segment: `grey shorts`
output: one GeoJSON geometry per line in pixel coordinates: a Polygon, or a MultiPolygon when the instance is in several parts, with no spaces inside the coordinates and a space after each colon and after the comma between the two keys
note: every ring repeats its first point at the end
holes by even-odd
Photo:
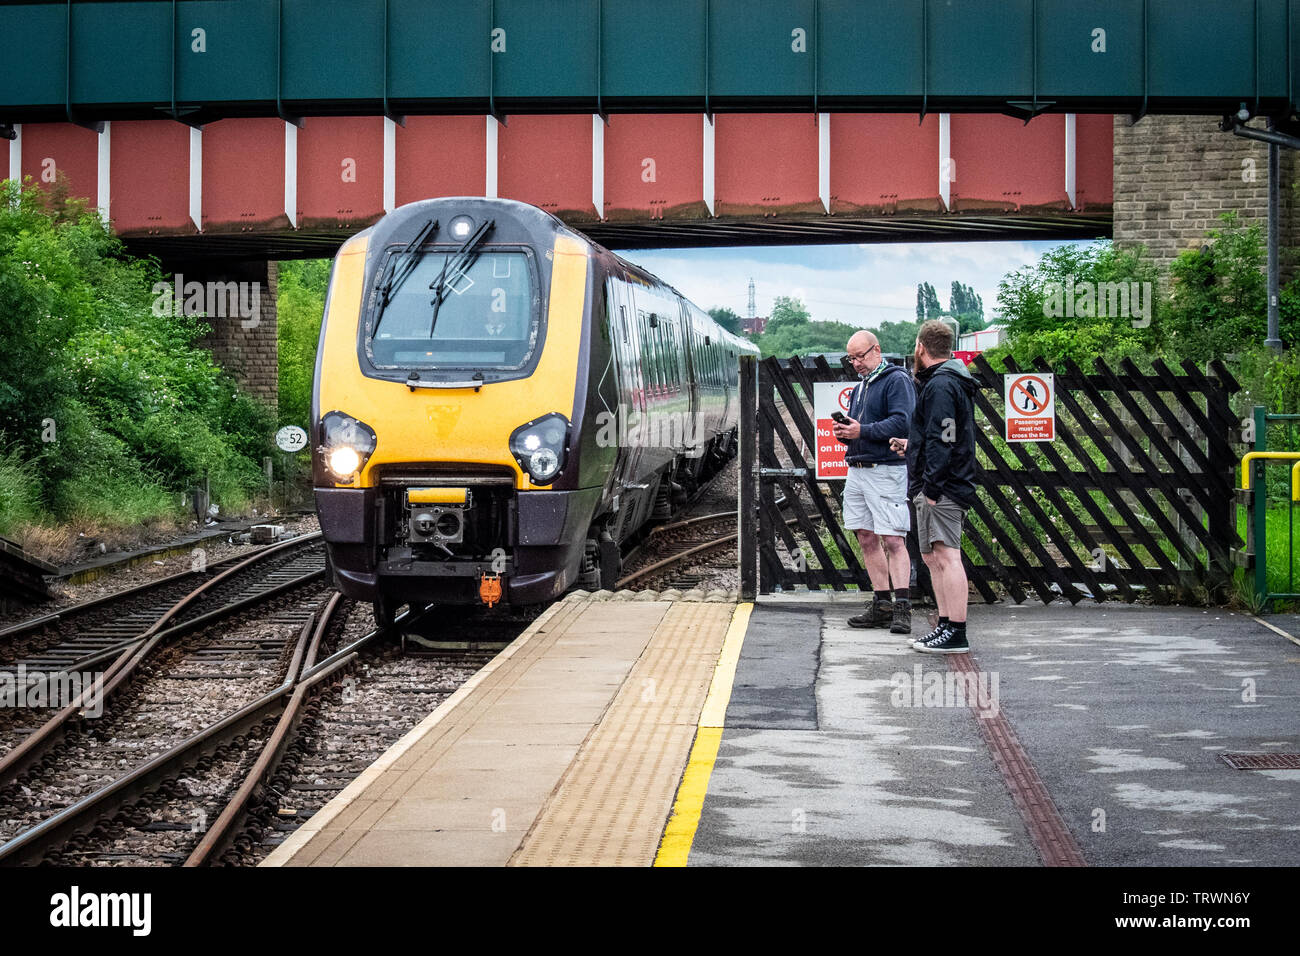
{"type": "Polygon", "coordinates": [[[923,492],[916,495],[913,501],[916,512],[919,549],[921,553],[931,553],[933,542],[938,541],[952,548],[960,548],[963,520],[967,509],[958,503],[946,497],[940,497],[934,506],[929,505],[923,492]]]}

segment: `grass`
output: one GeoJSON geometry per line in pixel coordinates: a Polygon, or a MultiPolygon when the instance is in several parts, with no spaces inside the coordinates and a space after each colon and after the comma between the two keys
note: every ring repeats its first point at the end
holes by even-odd
{"type": "MultiPolygon", "coordinates": [[[[1268,591],[1276,593],[1300,593],[1300,504],[1271,505],[1266,511],[1265,554],[1268,591]],[[1291,533],[1288,537],[1288,521],[1291,533]]],[[[1238,532],[1244,540],[1250,517],[1244,504],[1237,507],[1237,522],[1238,532]]],[[[1253,590],[1253,572],[1248,577],[1247,583],[1253,590]]]]}

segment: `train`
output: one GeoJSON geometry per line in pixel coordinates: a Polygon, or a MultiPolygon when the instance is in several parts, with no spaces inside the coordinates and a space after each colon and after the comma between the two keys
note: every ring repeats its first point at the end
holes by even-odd
{"type": "Polygon", "coordinates": [[[310,423],[315,500],[333,582],[344,595],[373,604],[378,623],[391,624],[400,606],[465,605],[508,608],[546,603],[574,588],[614,588],[626,548],[649,523],[671,517],[691,491],[734,456],[737,441],[739,356],[758,353],[752,342],[728,331],[672,287],[575,231],[545,211],[519,201],[450,196],[403,205],[343,243],[333,262],[315,365],[310,423]]]}

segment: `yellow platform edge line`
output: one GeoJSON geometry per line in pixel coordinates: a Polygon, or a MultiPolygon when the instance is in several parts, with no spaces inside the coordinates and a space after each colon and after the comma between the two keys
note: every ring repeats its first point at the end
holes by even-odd
{"type": "Polygon", "coordinates": [[[653,865],[657,867],[683,867],[687,864],[722,736],[726,708],[731,696],[735,673],[753,604],[744,603],[737,606],[724,641],[700,718],[697,734],[653,865]]]}

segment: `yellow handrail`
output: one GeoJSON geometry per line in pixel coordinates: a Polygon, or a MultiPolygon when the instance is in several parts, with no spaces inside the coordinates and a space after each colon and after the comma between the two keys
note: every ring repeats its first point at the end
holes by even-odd
{"type": "Polygon", "coordinates": [[[1292,468],[1291,484],[1292,488],[1292,501],[1300,501],[1300,460],[1292,468]]]}
{"type": "MultiPolygon", "coordinates": [[[[1241,463],[1242,475],[1242,488],[1247,489],[1251,488],[1249,464],[1252,460],[1259,459],[1290,460],[1300,459],[1300,452],[1250,452],[1243,456],[1241,463]]],[[[1296,481],[1297,473],[1293,465],[1292,479],[1293,500],[1296,500],[1296,481]]]]}

